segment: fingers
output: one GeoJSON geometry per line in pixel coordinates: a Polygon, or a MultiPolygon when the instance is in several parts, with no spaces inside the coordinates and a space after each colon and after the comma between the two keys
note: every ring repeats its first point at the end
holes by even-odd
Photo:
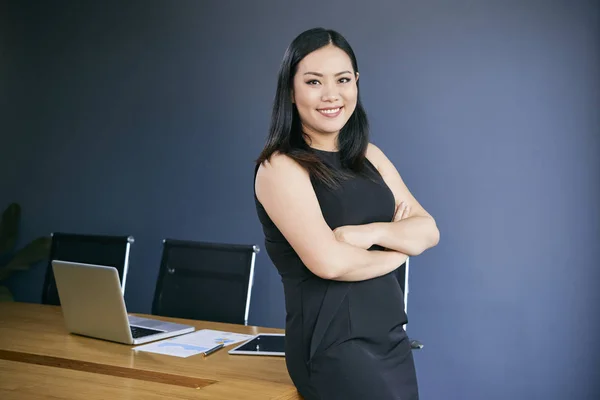
{"type": "Polygon", "coordinates": [[[409,205],[405,205],[404,211],[403,214],[402,219],[405,219],[409,217],[410,215],[411,207],[409,205]]]}
{"type": "Polygon", "coordinates": [[[403,201],[397,206],[393,221],[395,222],[408,218],[410,214],[410,207],[407,203],[403,201]]]}
{"type": "Polygon", "coordinates": [[[397,221],[398,213],[400,209],[400,204],[399,204],[395,207],[395,211],[393,217],[393,221],[397,221]]]}

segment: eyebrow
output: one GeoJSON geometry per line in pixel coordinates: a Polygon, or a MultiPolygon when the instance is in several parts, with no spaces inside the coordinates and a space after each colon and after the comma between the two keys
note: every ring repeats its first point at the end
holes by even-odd
{"type": "MultiPolygon", "coordinates": [[[[307,72],[303,74],[306,75],[313,75],[321,77],[323,77],[323,74],[315,72],[307,72]]],[[[343,75],[344,74],[349,73],[347,74],[352,74],[352,72],[350,71],[343,71],[335,74],[335,76],[343,75]]]]}

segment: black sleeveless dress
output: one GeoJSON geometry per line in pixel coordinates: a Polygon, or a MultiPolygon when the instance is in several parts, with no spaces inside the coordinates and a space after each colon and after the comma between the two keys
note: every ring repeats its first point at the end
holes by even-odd
{"type": "MultiPolygon", "coordinates": [[[[271,220],[255,195],[256,208],[265,236],[265,249],[281,276],[284,288],[286,312],[286,363],[291,379],[305,400],[418,400],[417,379],[409,340],[402,326],[408,321],[404,311],[403,294],[395,272],[369,280],[353,282],[325,280],[313,274],[302,262],[296,253],[271,220]]],[[[394,196],[373,165],[366,160],[369,177],[356,176],[342,183],[339,188],[332,190],[314,179],[312,183],[325,219],[331,230],[340,226],[392,221],[395,208],[394,196]]],[[[334,168],[342,168],[338,153],[314,150],[323,160],[334,168]]]]}

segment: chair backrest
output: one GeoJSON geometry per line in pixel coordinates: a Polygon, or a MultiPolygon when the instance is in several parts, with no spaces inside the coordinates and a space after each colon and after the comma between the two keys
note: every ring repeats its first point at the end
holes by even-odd
{"type": "MultiPolygon", "coordinates": [[[[404,295],[404,309],[406,314],[408,315],[408,305],[409,283],[409,274],[410,258],[407,258],[406,262],[396,270],[397,278],[399,282],[404,295]]],[[[424,346],[422,342],[416,339],[410,337],[410,344],[412,350],[421,350],[424,346]]],[[[403,328],[406,332],[406,323],[403,328]]]]}
{"type": "Polygon", "coordinates": [[[409,284],[409,270],[410,258],[407,258],[404,264],[397,270],[398,274],[398,279],[402,290],[404,295],[404,309],[407,314],[408,312],[408,306],[409,284]]]}
{"type": "MultiPolygon", "coordinates": [[[[407,258],[404,264],[399,267],[395,272],[404,296],[404,310],[407,315],[408,313],[408,305],[409,283],[409,270],[410,258],[407,258]]],[[[406,325],[404,325],[404,329],[406,329],[406,325]]]]}
{"type": "Polygon", "coordinates": [[[132,236],[121,236],[97,235],[54,232],[52,236],[52,241],[48,263],[42,295],[42,304],[60,305],[60,301],[56,286],[52,265],[53,260],[67,261],[101,265],[115,267],[119,275],[122,290],[124,294],[128,268],[130,248],[134,240],[132,236]]]}
{"type": "Polygon", "coordinates": [[[171,317],[241,324],[247,325],[253,280],[256,254],[260,251],[259,246],[164,239],[163,244],[162,258],[153,301],[152,314],[171,317]]]}

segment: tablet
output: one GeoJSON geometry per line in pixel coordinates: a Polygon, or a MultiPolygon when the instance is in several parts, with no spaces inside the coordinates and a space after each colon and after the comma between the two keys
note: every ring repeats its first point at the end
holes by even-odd
{"type": "Polygon", "coordinates": [[[258,334],[258,335],[246,342],[237,346],[229,351],[229,354],[248,355],[279,356],[285,356],[284,346],[285,338],[285,334],[271,333],[258,334]]]}

